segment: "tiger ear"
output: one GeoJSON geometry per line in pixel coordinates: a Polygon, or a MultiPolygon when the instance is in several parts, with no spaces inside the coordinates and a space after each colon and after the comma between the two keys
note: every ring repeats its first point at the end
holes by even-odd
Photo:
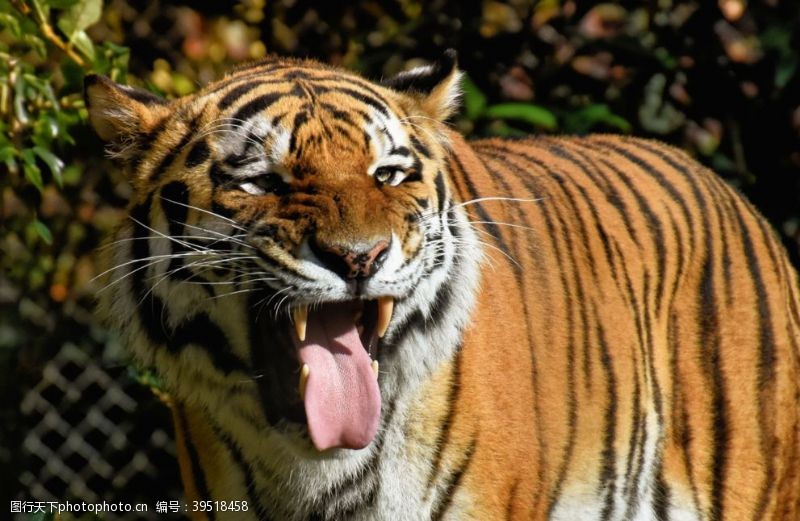
{"type": "Polygon", "coordinates": [[[169,114],[168,101],[144,90],[117,84],[105,76],[90,74],[84,78],[84,98],[90,123],[101,139],[109,143],[117,153],[136,145],[136,141],[153,129],[169,114]]]}
{"type": "Polygon", "coordinates": [[[453,49],[447,49],[439,60],[431,65],[423,66],[402,72],[393,77],[383,81],[382,84],[395,90],[407,93],[418,99],[420,106],[425,113],[438,120],[443,121],[449,118],[459,109],[461,94],[461,78],[463,73],[457,68],[457,52],[453,49]]]}

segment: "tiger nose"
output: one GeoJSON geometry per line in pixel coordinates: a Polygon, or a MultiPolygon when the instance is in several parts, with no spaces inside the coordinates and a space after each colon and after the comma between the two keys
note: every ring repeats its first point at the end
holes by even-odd
{"type": "Polygon", "coordinates": [[[388,254],[389,241],[382,239],[371,245],[361,245],[353,246],[342,244],[329,244],[314,238],[308,242],[314,254],[323,264],[327,268],[336,273],[345,280],[365,279],[371,277],[380,267],[388,254]]]}

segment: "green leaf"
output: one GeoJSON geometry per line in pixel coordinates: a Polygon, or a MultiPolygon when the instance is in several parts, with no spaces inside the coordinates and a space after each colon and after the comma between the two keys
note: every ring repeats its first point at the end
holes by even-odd
{"type": "Polygon", "coordinates": [[[51,115],[47,113],[41,114],[35,125],[35,131],[37,139],[33,139],[40,145],[45,146],[51,142],[53,138],[57,137],[59,133],[59,125],[57,120],[51,115]]]}
{"type": "Polygon", "coordinates": [[[59,105],[52,87],[48,78],[42,78],[30,73],[23,74],[28,85],[37,90],[41,94],[45,96],[52,105],[56,109],[59,105]]]}
{"type": "Polygon", "coordinates": [[[13,100],[15,116],[18,121],[24,125],[26,125],[31,121],[25,105],[27,100],[26,99],[25,93],[27,85],[26,84],[23,75],[18,75],[15,82],[14,89],[14,102],[13,100]]]}
{"type": "Polygon", "coordinates": [[[61,187],[63,186],[62,172],[64,167],[63,161],[48,150],[39,146],[34,146],[32,150],[39,158],[47,164],[57,184],[61,187]]]}
{"type": "Polygon", "coordinates": [[[94,62],[96,55],[94,45],[93,43],[85,31],[82,30],[75,33],[72,38],[72,43],[87,57],[94,62]]]}
{"type": "Polygon", "coordinates": [[[614,128],[623,132],[630,132],[632,128],[631,124],[626,120],[620,116],[614,114],[606,104],[592,104],[574,112],[567,114],[564,118],[564,129],[568,132],[582,134],[588,132],[597,125],[602,124],[614,128]]]}
{"type": "Polygon", "coordinates": [[[24,149],[21,153],[24,162],[23,166],[26,178],[40,191],[42,191],[44,187],[41,171],[36,163],[36,160],[33,151],[30,149],[24,149]]]}
{"type": "Polygon", "coordinates": [[[100,19],[102,11],[102,0],[79,0],[78,2],[63,13],[58,22],[58,26],[70,40],[74,44],[74,38],[76,34],[86,29],[95,23],[100,19]]]}
{"type": "Polygon", "coordinates": [[[462,80],[463,93],[464,113],[467,118],[473,121],[478,119],[486,106],[487,100],[486,96],[482,93],[475,83],[465,74],[462,80]]]}
{"type": "Polygon", "coordinates": [[[7,145],[0,148],[0,162],[7,162],[15,157],[15,148],[11,145],[7,145]]]}
{"type": "Polygon", "coordinates": [[[40,192],[44,190],[44,183],[42,180],[42,172],[38,166],[26,163],[22,165],[22,168],[25,172],[25,178],[30,181],[32,185],[36,187],[40,192]]]}
{"type": "Polygon", "coordinates": [[[0,25],[8,29],[11,33],[14,38],[20,38],[22,35],[21,29],[19,23],[15,17],[10,14],[6,13],[0,13],[0,25]]]}
{"type": "Polygon", "coordinates": [[[487,126],[487,133],[492,136],[509,137],[521,137],[530,135],[530,133],[510,126],[502,120],[496,120],[487,126]]]}
{"type": "Polygon", "coordinates": [[[32,0],[32,4],[35,10],[38,14],[41,20],[49,20],[50,8],[47,2],[43,0],[32,0]]]}
{"type": "Polygon", "coordinates": [[[111,42],[105,42],[104,45],[105,51],[109,56],[111,64],[110,76],[113,81],[121,83],[127,82],[127,72],[129,65],[130,53],[130,49],[126,47],[117,45],[111,42]]]}
{"type": "Polygon", "coordinates": [[[81,180],[82,176],[82,172],[81,168],[74,164],[65,167],[63,171],[63,180],[65,185],[74,186],[78,185],[81,180]]]}
{"type": "Polygon", "coordinates": [[[798,67],[798,61],[797,56],[790,56],[781,58],[776,69],[774,82],[776,87],[779,89],[783,89],[792,79],[798,67]]]}
{"type": "Polygon", "coordinates": [[[76,92],[82,92],[82,85],[84,73],[84,69],[70,58],[66,56],[60,61],[60,67],[65,83],[62,93],[76,92]]]}
{"type": "Polygon", "coordinates": [[[46,244],[50,245],[53,241],[53,237],[51,232],[47,226],[42,222],[36,218],[32,223],[35,230],[39,236],[43,239],[46,244]]]}
{"type": "Polygon", "coordinates": [[[484,117],[508,120],[516,120],[525,122],[535,126],[551,130],[557,128],[557,121],[555,116],[550,110],[538,105],[527,103],[504,103],[493,105],[486,108],[483,114],[484,117]]]}
{"type": "Polygon", "coordinates": [[[8,172],[16,174],[18,171],[18,166],[17,162],[15,158],[17,154],[14,146],[9,145],[0,147],[0,161],[5,165],[8,172]]]}
{"type": "Polygon", "coordinates": [[[130,376],[141,384],[160,391],[165,391],[165,387],[161,378],[154,370],[145,368],[140,368],[129,366],[128,371],[130,376]]]}
{"type": "Polygon", "coordinates": [[[30,47],[41,57],[47,57],[47,51],[45,42],[40,38],[32,34],[25,34],[21,36],[20,40],[26,44],[30,47]]]}
{"type": "Polygon", "coordinates": [[[172,73],[172,83],[176,93],[181,96],[184,96],[189,94],[195,90],[196,86],[188,77],[180,73],[172,73]]]}

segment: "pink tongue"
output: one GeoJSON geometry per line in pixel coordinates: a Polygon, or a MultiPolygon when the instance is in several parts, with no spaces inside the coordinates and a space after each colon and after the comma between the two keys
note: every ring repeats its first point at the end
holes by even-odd
{"type": "Polygon", "coordinates": [[[346,304],[334,304],[310,310],[309,314],[305,341],[299,344],[299,355],[301,362],[307,364],[310,370],[305,392],[305,408],[311,440],[319,451],[337,447],[338,448],[361,449],[368,445],[376,434],[380,416],[381,400],[377,381],[371,366],[371,360],[363,346],[356,328],[353,307],[346,304]]]}

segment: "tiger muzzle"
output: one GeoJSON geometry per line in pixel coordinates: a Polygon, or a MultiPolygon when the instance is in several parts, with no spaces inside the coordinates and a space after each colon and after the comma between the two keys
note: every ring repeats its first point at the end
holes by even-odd
{"type": "Polygon", "coordinates": [[[346,281],[362,281],[374,275],[381,267],[389,251],[390,240],[382,239],[368,245],[349,245],[344,243],[332,244],[321,241],[316,237],[308,242],[312,251],[325,267],[337,274],[346,281]]]}

